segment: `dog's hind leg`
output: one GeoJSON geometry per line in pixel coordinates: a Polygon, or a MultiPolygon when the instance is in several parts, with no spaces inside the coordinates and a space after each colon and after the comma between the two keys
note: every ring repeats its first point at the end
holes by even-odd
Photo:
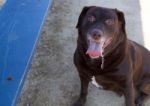
{"type": "Polygon", "coordinates": [[[136,105],[137,106],[144,106],[144,102],[150,97],[150,80],[148,79],[144,80],[143,81],[143,82],[139,89],[139,91],[140,89],[139,94],[135,101],[136,105]],[[149,81],[148,82],[148,80],[149,80],[149,81]]]}
{"type": "Polygon", "coordinates": [[[136,98],[135,102],[136,106],[144,106],[145,99],[146,100],[147,100],[149,96],[149,95],[142,92],[141,92],[137,98],[136,98]]]}

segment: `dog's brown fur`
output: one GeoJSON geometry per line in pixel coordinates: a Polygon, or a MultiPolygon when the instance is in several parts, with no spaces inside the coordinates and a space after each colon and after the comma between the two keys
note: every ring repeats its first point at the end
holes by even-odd
{"type": "Polygon", "coordinates": [[[124,15],[122,12],[115,9],[111,9],[99,7],[91,6],[89,7],[84,7],[79,17],[79,19],[77,25],[78,30],[79,34],[77,42],[77,47],[74,56],[74,61],[75,65],[77,68],[81,82],[81,90],[80,95],[78,99],[73,105],[74,106],[82,106],[85,104],[88,91],[88,85],[91,80],[91,76],[95,76],[96,80],[99,84],[103,86],[104,89],[113,91],[120,95],[124,95],[125,96],[125,100],[126,106],[143,106],[143,103],[150,93],[150,52],[146,49],[133,41],[127,39],[125,27],[125,22],[124,15]],[[86,34],[90,26],[86,25],[86,21],[85,21],[88,15],[92,13],[92,12],[97,15],[99,15],[99,13],[103,13],[101,17],[104,18],[106,17],[104,16],[110,12],[113,13],[109,15],[116,15],[117,17],[115,22],[119,23],[114,27],[119,29],[117,33],[113,33],[113,40],[110,45],[106,47],[105,54],[104,68],[102,71],[101,66],[101,58],[97,59],[91,59],[86,53],[86,51],[88,47],[86,36],[86,34]]]}

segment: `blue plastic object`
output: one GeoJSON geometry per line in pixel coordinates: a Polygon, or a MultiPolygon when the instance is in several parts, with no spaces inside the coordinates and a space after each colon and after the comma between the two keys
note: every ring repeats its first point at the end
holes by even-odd
{"type": "Polygon", "coordinates": [[[6,4],[0,9],[0,106],[15,106],[23,84],[25,78],[31,61],[34,50],[40,34],[41,28],[44,22],[47,13],[51,4],[52,4],[52,0],[7,0],[6,4]]]}

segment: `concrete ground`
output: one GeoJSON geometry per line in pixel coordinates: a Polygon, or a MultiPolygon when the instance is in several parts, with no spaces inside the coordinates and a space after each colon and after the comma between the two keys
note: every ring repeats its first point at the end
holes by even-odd
{"type": "MultiPolygon", "coordinates": [[[[21,96],[18,102],[17,106],[70,106],[70,104],[76,100],[79,95],[80,85],[78,74],[74,66],[73,61],[73,54],[76,47],[77,30],[75,28],[79,14],[84,6],[91,5],[103,6],[105,7],[116,8],[123,11],[125,13],[126,23],[126,27],[129,38],[140,43],[140,44],[144,45],[144,41],[143,34],[141,16],[141,11],[140,2],[137,0],[54,0],[51,11],[47,18],[47,19],[43,28],[42,35],[39,41],[33,61],[32,66],[28,74],[27,78],[25,82],[21,96]]],[[[99,90],[94,86],[91,83],[89,89],[89,94],[87,100],[86,106],[124,106],[124,97],[119,97],[114,93],[110,91],[99,90]]],[[[150,106],[150,99],[149,101],[146,106],[150,106]]]]}

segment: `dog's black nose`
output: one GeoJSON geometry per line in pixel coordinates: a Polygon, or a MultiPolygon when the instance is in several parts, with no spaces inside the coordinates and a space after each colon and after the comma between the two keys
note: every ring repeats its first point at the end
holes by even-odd
{"type": "Polygon", "coordinates": [[[92,38],[96,40],[100,39],[100,38],[102,35],[102,31],[97,29],[94,29],[92,32],[92,38]]]}

